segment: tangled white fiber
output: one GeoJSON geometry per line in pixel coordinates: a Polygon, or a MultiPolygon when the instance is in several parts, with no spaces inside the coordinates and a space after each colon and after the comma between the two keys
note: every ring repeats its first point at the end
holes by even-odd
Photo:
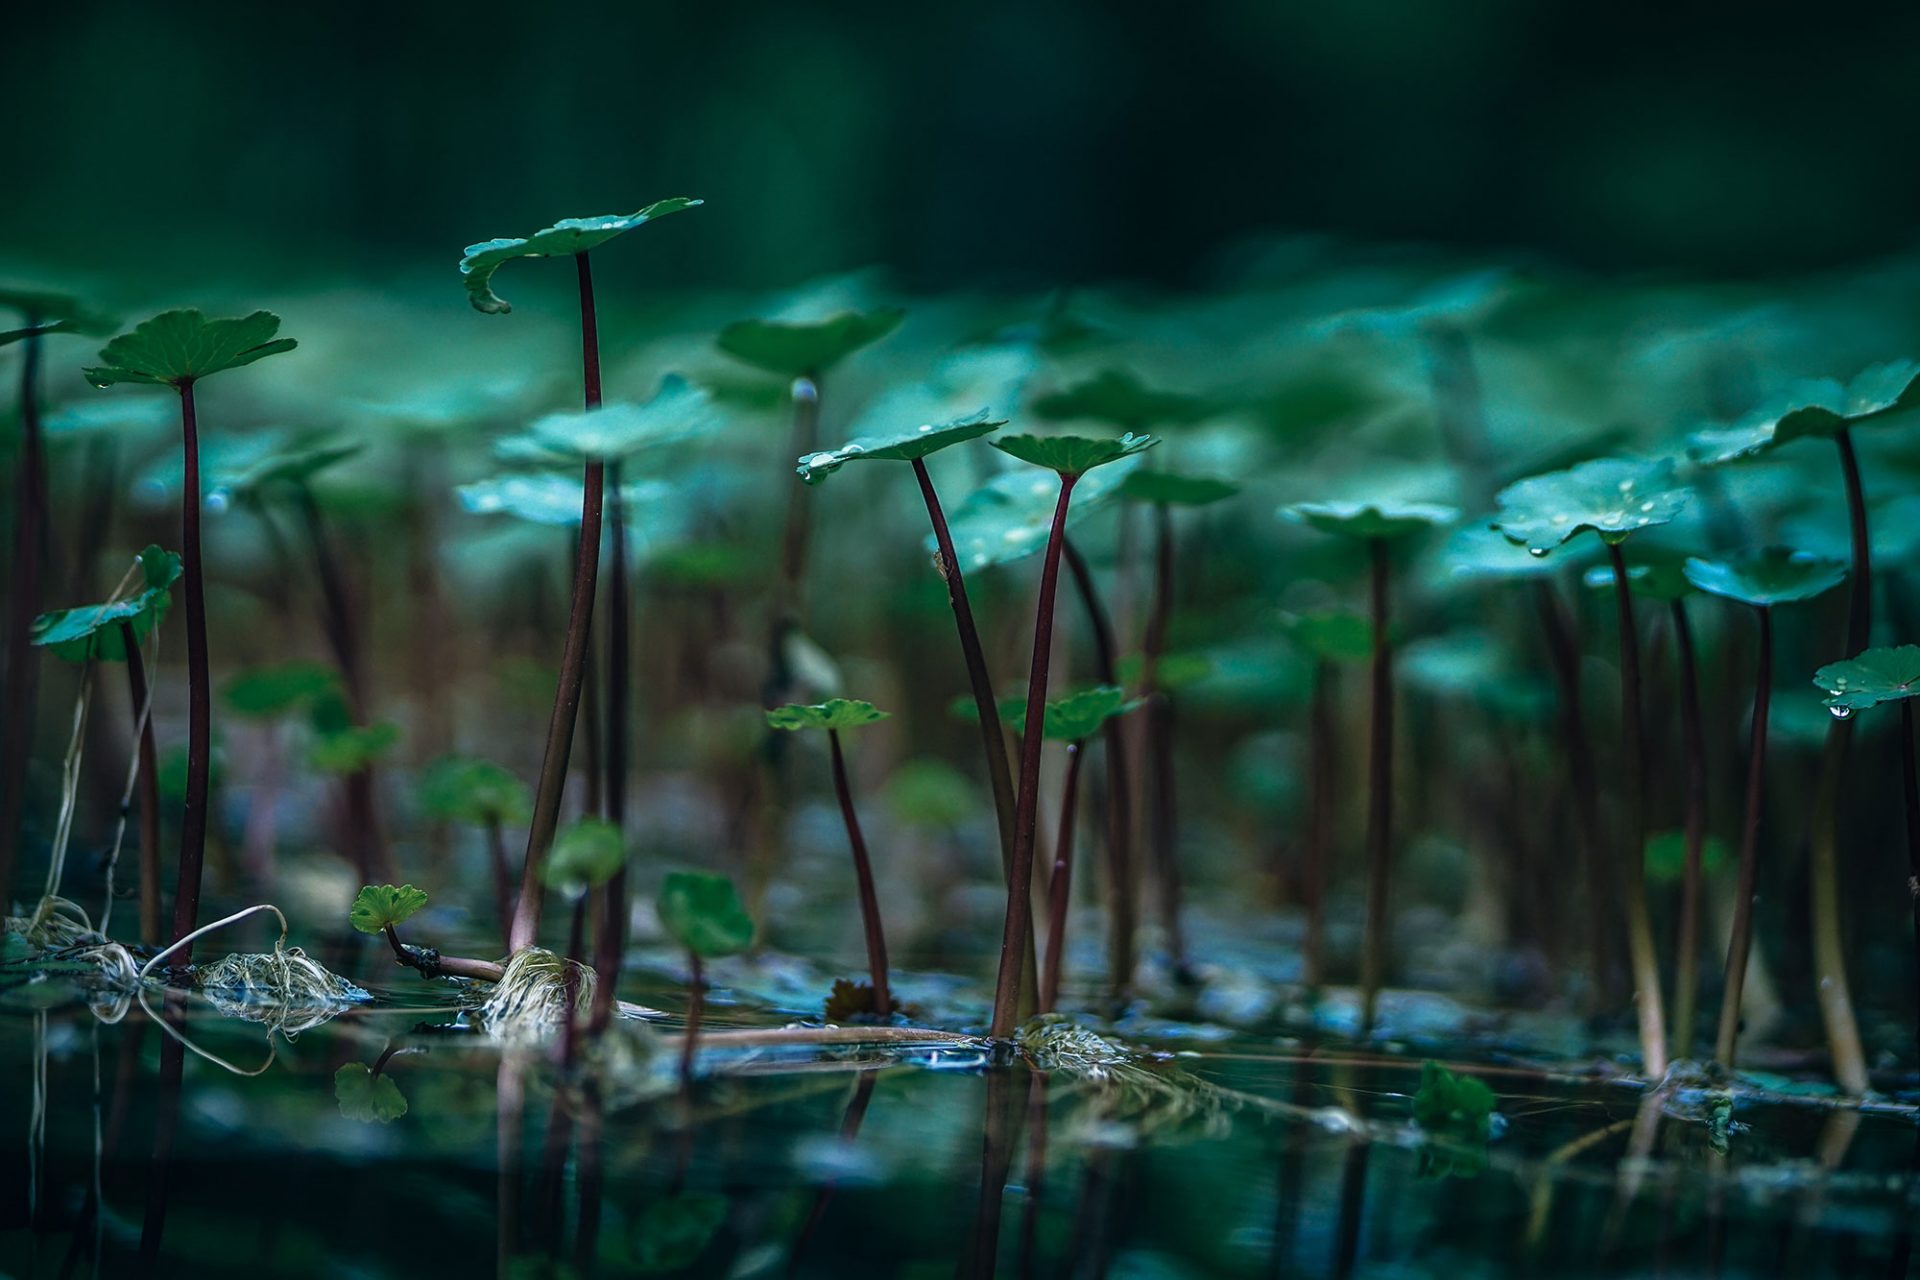
{"type": "Polygon", "coordinates": [[[481,1020],[490,1035],[502,1040],[527,1040],[540,1038],[553,1028],[563,1025],[572,1009],[585,1009],[591,1005],[596,979],[593,970],[543,948],[527,947],[513,954],[506,962],[504,972],[479,1009],[481,1020]]]}

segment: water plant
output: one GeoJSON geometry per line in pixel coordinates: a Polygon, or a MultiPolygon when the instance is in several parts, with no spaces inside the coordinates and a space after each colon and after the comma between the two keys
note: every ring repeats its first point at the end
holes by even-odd
{"type": "Polygon", "coordinates": [[[1379,989],[1387,977],[1391,928],[1389,902],[1393,856],[1393,691],[1390,616],[1391,544],[1456,521],[1459,513],[1452,507],[1420,502],[1319,502],[1295,504],[1283,510],[1289,517],[1325,533],[1359,540],[1365,546],[1369,564],[1370,633],[1372,642],[1367,840],[1368,854],[1368,906],[1362,968],[1362,1032],[1374,1027],[1379,989]]]}
{"type": "Polygon", "coordinates": [[[894,1009],[889,983],[886,942],[870,860],[853,801],[840,740],[840,731],[874,723],[888,715],[865,701],[836,698],[817,705],[789,704],[766,712],[768,726],[781,731],[823,730],[827,733],[834,784],[853,860],[869,965],[871,1013],[881,1020],[890,1018],[894,1009]]]}
{"type": "Polygon", "coordinates": [[[687,952],[689,964],[689,998],[680,1064],[682,1083],[690,1083],[705,996],[705,961],[743,952],[754,943],[755,924],[744,907],[730,877],[714,873],[674,871],[664,877],[655,903],[663,927],[687,952]]]}
{"type": "Polygon", "coordinates": [[[360,932],[384,937],[392,950],[397,963],[416,970],[424,977],[449,977],[474,979],[499,984],[506,970],[499,963],[442,956],[437,950],[405,944],[400,937],[397,927],[408,920],[427,904],[428,894],[410,884],[397,886],[384,884],[362,886],[349,909],[349,923],[360,932]]]}
{"type": "Polygon", "coordinates": [[[1726,561],[1689,558],[1684,569],[1688,581],[1704,592],[1752,606],[1758,619],[1758,652],[1747,767],[1746,807],[1739,850],[1739,874],[1714,1058],[1729,1069],[1734,1065],[1740,1022],[1740,1005],[1751,946],[1753,904],[1757,883],[1759,832],[1763,814],[1769,709],[1773,671],[1773,610],[1777,605],[1810,599],[1840,584],[1847,570],[1841,562],[1777,547],[1768,547],[1726,561]]]}
{"type": "MultiPolygon", "coordinates": [[[[197,918],[208,821],[211,733],[210,679],[201,532],[202,493],[195,388],[201,379],[294,349],[295,339],[277,337],[281,319],[262,310],[240,318],[210,319],[195,309],[176,309],[160,313],[110,341],[99,353],[100,365],[85,369],[86,377],[100,388],[126,383],[170,386],[179,396],[184,474],[182,505],[182,550],[187,632],[189,715],[189,756],[171,940],[177,942],[193,931],[197,918]]],[[[179,962],[183,967],[190,958],[190,949],[182,949],[179,962]]]]}
{"type": "Polygon", "coordinates": [[[531,792],[519,778],[493,762],[470,757],[446,756],[431,764],[418,782],[417,793],[423,811],[441,820],[479,827],[484,833],[493,883],[496,918],[504,942],[511,918],[515,881],[505,842],[504,828],[525,823],[531,816],[531,792]]]}

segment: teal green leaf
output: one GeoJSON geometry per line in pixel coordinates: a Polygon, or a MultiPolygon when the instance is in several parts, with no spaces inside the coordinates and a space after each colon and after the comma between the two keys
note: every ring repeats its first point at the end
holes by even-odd
{"type": "MultiPolygon", "coordinates": [[[[577,473],[536,472],[503,474],[456,487],[463,508],[477,515],[506,515],[535,524],[576,527],[581,521],[584,492],[583,477],[577,473]]],[[[623,485],[621,490],[628,529],[650,524],[650,517],[672,514],[674,488],[663,480],[641,479],[623,485]]],[[[655,531],[656,536],[667,536],[671,519],[655,531]]]]}
{"type": "Polygon", "coordinates": [[[138,643],[163,619],[171,604],[171,587],[181,574],[181,557],[151,544],[137,557],[139,588],[132,595],[98,604],[44,613],[34,620],[30,642],[46,647],[63,660],[77,662],[90,660],[125,661],[127,656],[122,624],[130,626],[138,643]]]}
{"type": "Polygon", "coordinates": [[[1498,511],[1494,524],[1506,538],[1542,556],[1583,531],[1594,530],[1606,544],[1620,544],[1636,531],[1671,522],[1687,506],[1689,491],[1674,484],[1674,463],[1665,459],[1615,459],[1595,459],[1563,471],[1535,475],[1509,486],[1497,495],[1498,511]]]}
{"type": "Polygon", "coordinates": [[[822,703],[813,705],[789,704],[766,712],[767,723],[773,728],[785,730],[802,730],[806,729],[839,730],[855,728],[887,718],[888,713],[880,711],[869,702],[840,698],[834,698],[822,703]]]}
{"type": "Polygon", "coordinates": [[[1128,433],[1116,439],[1110,439],[1067,435],[1039,436],[1020,434],[1001,436],[989,442],[996,448],[1019,460],[1054,471],[1063,476],[1079,477],[1093,469],[1142,452],[1159,443],[1155,437],[1128,433]]]}
{"type": "Polygon", "coordinates": [[[1362,539],[1399,539],[1452,523],[1460,517],[1457,509],[1439,504],[1389,501],[1376,503],[1346,502],[1313,502],[1293,504],[1281,510],[1286,517],[1326,533],[1362,539]]]}
{"type": "MultiPolygon", "coordinates": [[[[1645,845],[1645,867],[1648,880],[1664,884],[1677,884],[1683,879],[1685,871],[1686,837],[1684,831],[1657,832],[1649,836],[1645,845]]],[[[1727,843],[1719,837],[1707,836],[1702,842],[1701,859],[1703,874],[1712,875],[1728,862],[1727,843]]]]}
{"type": "Polygon", "coordinates": [[[697,1263],[727,1217],[728,1201],[717,1193],[685,1192],[662,1199],[651,1200],[635,1217],[632,1227],[632,1263],[639,1274],[661,1274],[685,1271],[697,1263]]]}
{"type": "Polygon", "coordinates": [[[222,688],[222,700],[229,710],[242,717],[252,719],[271,719],[297,712],[307,713],[321,700],[339,695],[339,678],[332,668],[316,662],[297,660],[250,669],[230,678],[222,688]]]}
{"type": "Polygon", "coordinates": [[[336,1100],[342,1117],[357,1122],[387,1124],[407,1113],[408,1104],[394,1081],[385,1073],[375,1077],[366,1063],[350,1062],[340,1067],[334,1074],[336,1100]]]}
{"type": "Polygon", "coordinates": [[[505,827],[526,823],[531,815],[531,794],[526,784],[503,767],[483,759],[448,755],[432,763],[418,783],[417,794],[422,809],[433,818],[476,826],[496,823],[505,827]]]}
{"type": "Polygon", "coordinates": [[[1032,406],[1036,416],[1049,421],[1094,421],[1142,434],[1156,427],[1187,425],[1211,415],[1214,407],[1200,397],[1151,389],[1128,371],[1106,370],[1089,380],[1037,398],[1032,406]]]}
{"type": "Polygon", "coordinates": [[[1732,427],[1698,431],[1689,440],[1688,455],[1702,465],[1716,465],[1753,457],[1802,438],[1833,435],[1841,430],[1920,405],[1920,364],[1905,359],[1868,368],[1844,385],[1833,379],[1803,380],[1732,427]]]}
{"type": "MultiPolygon", "coordinates": [[[[1112,685],[1099,685],[1046,702],[1041,733],[1048,740],[1075,742],[1083,740],[1100,730],[1108,719],[1128,713],[1141,705],[1142,699],[1128,700],[1123,689],[1112,685]]],[[[1024,734],[1026,725],[1026,698],[1010,697],[1001,700],[999,707],[1002,719],[1018,734],[1024,734]]]]}
{"type": "Polygon", "coordinates": [[[1231,497],[1239,492],[1239,486],[1227,481],[1209,477],[1183,475],[1162,470],[1149,470],[1143,467],[1132,472],[1121,486],[1120,493],[1123,498],[1160,505],[1179,506],[1197,506],[1208,505],[1231,497]]]}
{"type": "Polygon", "coordinates": [[[540,870],[544,885],[571,897],[578,897],[610,880],[626,863],[627,851],[623,833],[615,823],[596,818],[582,818],[562,829],[556,837],[540,870]]]}
{"type": "Polygon", "coordinates": [[[1291,639],[1319,659],[1332,662],[1362,661],[1370,657],[1373,650],[1373,629],[1368,619],[1357,614],[1330,610],[1285,616],[1283,625],[1291,639]]]}
{"type": "Polygon", "coordinates": [[[1444,582],[1497,582],[1557,574],[1562,567],[1558,558],[1550,561],[1530,554],[1483,521],[1454,530],[1436,552],[1436,565],[1444,582]]]}
{"type": "MultiPolygon", "coordinates": [[[[1202,653],[1176,651],[1160,654],[1156,664],[1153,683],[1157,690],[1170,692],[1204,682],[1214,671],[1213,661],[1202,653]]],[[[1145,655],[1134,653],[1122,656],[1115,665],[1115,676],[1126,686],[1138,685],[1145,677],[1145,655]]]]}
{"type": "MultiPolygon", "coordinates": [[[[994,565],[1008,563],[1042,551],[1046,546],[1060,488],[1054,476],[1015,468],[998,474],[985,486],[970,494],[949,513],[950,534],[964,573],[994,565]]],[[[1067,518],[1067,528],[1072,530],[1116,498],[1124,479],[1144,461],[1137,455],[1087,474],[1077,482],[1067,518]]],[[[929,533],[924,542],[930,554],[936,550],[936,539],[929,533]]]]}
{"type": "Polygon", "coordinates": [[[216,491],[223,491],[239,502],[259,502],[280,489],[291,491],[312,482],[315,477],[362,452],[365,446],[361,443],[332,441],[321,438],[312,438],[258,460],[234,473],[219,476],[212,487],[216,491]]]}
{"type": "Polygon", "coordinates": [[[696,872],[671,872],[664,879],[656,902],[662,925],[681,945],[702,958],[716,958],[745,951],[752,943],[756,929],[729,876],[696,872]]]}
{"type": "Polygon", "coordinates": [[[355,773],[375,763],[398,743],[401,735],[400,727],[392,721],[382,721],[370,725],[339,728],[318,735],[309,743],[307,756],[309,764],[317,771],[335,775],[343,775],[355,773]]]}
{"type": "Polygon", "coordinates": [[[984,407],[970,416],[938,424],[924,424],[908,429],[856,438],[831,450],[812,453],[797,459],[796,473],[807,483],[816,484],[848,462],[862,460],[914,461],[950,446],[985,435],[1005,425],[1003,420],[991,420],[984,407]]]}
{"type": "MultiPolygon", "coordinates": [[[[1628,566],[1629,589],[1632,594],[1665,603],[1685,598],[1697,589],[1687,576],[1685,558],[1671,555],[1658,555],[1651,559],[1637,561],[1628,566]]],[[[1583,583],[1590,588],[1609,589],[1615,585],[1614,573],[1610,565],[1596,565],[1587,569],[1583,575],[1583,583]]]]}
{"type": "Polygon", "coordinates": [[[504,460],[545,464],[593,459],[620,460],[646,451],[679,448],[713,431],[721,417],[708,393],[676,374],[668,374],[653,397],[644,402],[613,402],[593,410],[553,413],[536,420],[525,432],[499,441],[494,452],[504,460]]]}
{"type": "Polygon", "coordinates": [[[404,922],[426,905],[429,896],[425,892],[407,883],[401,886],[385,885],[367,885],[360,889],[350,909],[349,919],[354,929],[367,934],[378,934],[387,928],[404,922]]]}
{"type": "Polygon", "coordinates": [[[1915,696],[1920,690],[1920,644],[1868,649],[1851,659],[1823,666],[1815,673],[1814,682],[1826,695],[1825,702],[1838,718],[1845,718],[1855,711],[1915,696]]]}
{"type": "Polygon", "coordinates": [[[1847,566],[1843,561],[1778,547],[1768,547],[1724,560],[1687,559],[1684,568],[1686,579],[1703,592],[1761,607],[1811,599],[1836,586],[1846,578],[1847,566]]]}
{"type": "MultiPolygon", "coordinates": [[[[917,759],[903,763],[893,771],[884,787],[882,800],[899,821],[938,827],[957,826],[979,811],[982,795],[977,785],[950,765],[934,759],[917,759]]],[[[970,697],[965,700],[965,715],[970,718],[976,713],[970,697]]]]}
{"type": "Polygon", "coordinates": [[[702,205],[703,200],[671,197],[651,204],[631,214],[563,219],[529,237],[497,239],[467,246],[459,266],[472,306],[486,314],[506,314],[511,306],[491,289],[491,279],[503,264],[519,258],[566,256],[587,252],[619,235],[667,215],[702,205]]]}
{"type": "Polygon", "coordinates": [[[1463,1139],[1484,1139],[1489,1136],[1496,1095],[1484,1082],[1473,1076],[1457,1074],[1434,1060],[1423,1065],[1421,1083],[1412,1103],[1415,1122],[1430,1134],[1463,1139]]]}
{"type": "Polygon", "coordinates": [[[716,341],[720,349],[749,365],[790,378],[817,376],[854,352],[892,333],[904,319],[905,311],[895,308],[885,308],[869,312],[846,311],[816,322],[788,322],[758,319],[736,322],[722,329],[716,341]]]}
{"type": "Polygon", "coordinates": [[[118,321],[95,311],[72,295],[56,291],[14,286],[0,286],[0,308],[17,313],[25,322],[23,326],[0,333],[0,347],[34,336],[65,333],[80,336],[96,336],[111,333],[118,321]]]}
{"type": "Polygon", "coordinates": [[[99,352],[100,365],[84,370],[88,380],[101,387],[127,382],[180,386],[222,371],[243,366],[271,355],[291,350],[297,345],[294,339],[275,339],[281,318],[263,309],[239,318],[209,319],[195,308],[165,311],[112,340],[99,352]]]}

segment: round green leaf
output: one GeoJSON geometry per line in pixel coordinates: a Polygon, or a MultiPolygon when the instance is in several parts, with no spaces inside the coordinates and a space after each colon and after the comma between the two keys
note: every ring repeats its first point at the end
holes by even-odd
{"type": "Polygon", "coordinates": [[[1311,502],[1294,504],[1281,510],[1287,518],[1306,524],[1322,532],[1363,539],[1398,539],[1454,522],[1460,515],[1457,509],[1439,504],[1416,502],[1311,502]]]}
{"type": "Polygon", "coordinates": [[[850,354],[890,334],[903,321],[905,312],[897,308],[884,308],[869,312],[846,311],[816,322],[788,322],[758,319],[741,321],[726,326],[717,337],[717,344],[722,351],[752,366],[790,378],[819,375],[850,354]]]}
{"type": "MultiPolygon", "coordinates": [[[[1142,700],[1128,700],[1123,689],[1112,685],[1098,685],[1046,703],[1042,726],[1043,737],[1050,740],[1074,742],[1084,740],[1099,730],[1108,719],[1135,710],[1142,700]]],[[[1026,698],[1013,697],[1000,700],[1000,713],[1016,733],[1024,733],[1026,725],[1026,698]]]]}
{"type": "Polygon", "coordinates": [[[399,886],[387,885],[368,885],[360,889],[350,909],[349,921],[356,930],[369,934],[378,934],[388,927],[402,923],[427,904],[428,894],[409,884],[399,886]]]}
{"type": "Polygon", "coordinates": [[[246,670],[229,679],[222,688],[222,699],[229,710],[243,718],[270,719],[296,712],[306,712],[322,699],[339,695],[338,675],[332,668],[316,662],[298,660],[246,670]]]}
{"type": "Polygon", "coordinates": [[[1207,417],[1214,408],[1200,397],[1151,389],[1129,372],[1109,369],[1084,382],[1038,397],[1031,406],[1038,417],[1052,421],[1094,420],[1131,432],[1143,432],[1156,427],[1189,424],[1207,417]]]}
{"type": "Polygon", "coordinates": [[[1620,544],[1635,531],[1668,523],[1686,506],[1690,491],[1673,486],[1674,465],[1670,460],[1596,459],[1562,471],[1532,476],[1507,487],[1496,497],[1499,508],[1494,524],[1505,537],[1541,557],[1582,531],[1593,530],[1607,543],[1620,544]]]}
{"type": "Polygon", "coordinates": [[[90,660],[125,661],[127,656],[122,624],[131,625],[136,642],[142,639],[163,619],[171,603],[171,587],[181,574],[181,557],[151,544],[138,557],[140,589],[128,597],[39,615],[32,624],[31,643],[46,647],[63,660],[78,662],[90,660]]]}
{"type": "Polygon", "coordinates": [[[1361,661],[1370,657],[1373,650],[1373,629],[1368,619],[1357,614],[1328,610],[1284,617],[1283,625],[1292,639],[1319,659],[1337,662],[1361,661]]]}
{"type": "Polygon", "coordinates": [[[1561,564],[1531,555],[1486,523],[1474,523],[1455,530],[1438,550],[1436,561],[1439,572],[1448,581],[1498,581],[1550,575],[1559,572],[1561,564]]]}
{"type": "Polygon", "coordinates": [[[406,1114],[408,1107],[406,1100],[391,1077],[383,1073],[376,1077],[365,1063],[351,1062],[340,1067],[334,1075],[336,1099],[341,1115],[346,1119],[364,1123],[388,1123],[406,1114]]]}
{"type": "Polygon", "coordinates": [[[1689,438],[1688,455],[1702,465],[1717,465],[1753,457],[1802,438],[1833,435],[1842,429],[1920,405],[1920,364],[1903,360],[1869,367],[1845,385],[1833,379],[1808,380],[1797,384],[1732,427],[1702,430],[1689,438]]]}
{"type": "Polygon", "coordinates": [[[582,818],[564,828],[556,837],[540,870],[544,885],[571,897],[578,897],[610,880],[626,863],[627,851],[624,836],[618,825],[598,818],[582,818]]]}
{"type": "MultiPolygon", "coordinates": [[[[949,532],[964,573],[1014,561],[1045,549],[1059,493],[1059,482],[1051,476],[1017,469],[999,473],[984,487],[974,491],[949,513],[949,532]]],[[[1137,455],[1095,471],[1077,481],[1067,517],[1067,528],[1073,529],[1116,497],[1125,478],[1144,461],[1137,455]]],[[[929,533],[923,542],[930,554],[937,551],[937,540],[929,533]]]]}
{"type": "Polygon", "coordinates": [[[435,818],[477,826],[492,823],[509,826],[528,822],[531,812],[531,794],[526,784],[503,767],[483,759],[447,755],[431,764],[421,779],[417,793],[423,811],[435,818]]]}
{"type": "Polygon", "coordinates": [[[676,374],[668,374],[653,397],[646,402],[614,402],[593,410],[553,413],[538,419],[524,433],[498,441],[495,453],[504,460],[543,464],[592,459],[619,460],[648,450],[681,447],[711,431],[721,419],[708,393],[676,374]]]}
{"type": "MultiPolygon", "coordinates": [[[[892,772],[885,785],[882,798],[889,810],[901,821],[936,826],[956,826],[980,810],[981,792],[973,782],[951,766],[936,759],[906,761],[892,772]]],[[[965,715],[970,718],[976,713],[971,697],[965,699],[965,715]]]]}
{"type": "Polygon", "coordinates": [[[1775,546],[1717,561],[1689,557],[1684,566],[1685,578],[1702,591],[1759,607],[1765,607],[1813,598],[1838,585],[1846,577],[1847,565],[1841,561],[1775,546]]]}
{"type": "Polygon", "coordinates": [[[400,727],[392,721],[382,721],[370,725],[339,728],[317,735],[308,747],[308,762],[316,771],[336,775],[345,775],[355,773],[375,763],[398,743],[401,735],[400,727]]]}
{"type": "MultiPolygon", "coordinates": [[[[1169,652],[1159,655],[1154,672],[1154,688],[1163,691],[1173,691],[1204,682],[1213,672],[1213,663],[1206,655],[1192,652],[1169,652]]],[[[1145,675],[1144,654],[1135,653],[1122,656],[1116,663],[1115,674],[1124,686],[1133,686],[1142,681],[1145,675]]]]}
{"type": "Polygon", "coordinates": [[[110,341],[99,353],[100,365],[84,370],[87,379],[100,387],[129,382],[182,386],[223,370],[239,367],[296,347],[295,339],[275,339],[281,318],[262,309],[240,318],[210,319],[194,308],[165,311],[110,341]]]}
{"type": "Polygon", "coordinates": [[[1920,644],[1868,649],[1853,658],[1821,667],[1815,674],[1814,683],[1827,695],[1824,701],[1837,718],[1846,718],[1855,711],[1915,696],[1920,692],[1920,644]]]}
{"type": "Polygon", "coordinates": [[[796,473],[808,484],[816,484],[848,462],[860,460],[914,461],[950,446],[985,435],[1006,424],[1001,420],[992,420],[984,407],[967,417],[939,424],[925,424],[897,431],[859,437],[831,450],[812,453],[797,459],[796,473]]]}
{"type": "Polygon", "coordinates": [[[773,728],[794,731],[807,729],[840,730],[855,728],[887,718],[888,713],[880,711],[869,702],[839,698],[834,698],[820,704],[811,705],[789,704],[766,712],[767,723],[773,728]]]}
{"type": "Polygon", "coordinates": [[[756,927],[740,900],[731,879],[725,875],[694,872],[671,872],[665,877],[658,895],[657,908],[662,924],[679,943],[701,958],[716,958],[744,951],[752,944],[756,927]]]}
{"type": "Polygon", "coordinates": [[[497,239],[467,246],[459,266],[472,306],[486,314],[506,314],[512,308],[491,289],[491,278],[504,263],[520,258],[573,255],[589,251],[623,233],[670,214],[699,206],[703,200],[673,197],[649,205],[631,214],[563,219],[529,237],[497,239]]]}
{"type": "MultiPolygon", "coordinates": [[[[574,526],[581,522],[584,493],[583,477],[577,473],[538,472],[505,474],[458,486],[456,492],[465,510],[482,515],[505,514],[537,525],[574,526]]],[[[621,486],[621,493],[630,531],[673,508],[674,487],[663,481],[642,479],[621,486]]]]}
{"type": "Polygon", "coordinates": [[[1183,475],[1161,470],[1149,470],[1143,467],[1128,475],[1119,490],[1123,498],[1160,505],[1195,506],[1208,505],[1231,497],[1239,492],[1239,485],[1209,477],[1183,475]]]}
{"type": "Polygon", "coordinates": [[[1497,1099],[1493,1091],[1477,1077],[1455,1073],[1437,1062],[1429,1061],[1424,1064],[1420,1086],[1414,1098],[1413,1110],[1416,1123],[1429,1133],[1455,1138],[1484,1140],[1490,1132],[1491,1118],[1497,1099]]]}
{"type": "Polygon", "coordinates": [[[1043,437],[1025,434],[1001,436],[990,442],[992,446],[1022,461],[1054,471],[1063,476],[1080,477],[1092,469],[1144,451],[1159,443],[1155,437],[1136,435],[1130,432],[1116,439],[1061,435],[1043,437]]]}
{"type": "Polygon", "coordinates": [[[254,461],[239,471],[215,476],[209,493],[224,493],[239,501],[258,501],[278,488],[290,488],[310,483],[316,476],[363,451],[365,445],[355,442],[332,442],[316,439],[311,439],[254,461]]]}

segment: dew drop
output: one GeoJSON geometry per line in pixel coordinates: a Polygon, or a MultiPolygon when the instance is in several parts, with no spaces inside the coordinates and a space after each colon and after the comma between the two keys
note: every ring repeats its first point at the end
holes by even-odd
{"type": "Polygon", "coordinates": [[[1837,720],[1846,720],[1851,718],[1855,710],[1850,706],[1843,704],[1836,704],[1829,708],[1831,715],[1837,720]]]}
{"type": "Polygon", "coordinates": [[[1544,558],[1548,555],[1548,549],[1544,548],[1529,547],[1528,552],[1531,556],[1537,559],[1544,558]]]}

